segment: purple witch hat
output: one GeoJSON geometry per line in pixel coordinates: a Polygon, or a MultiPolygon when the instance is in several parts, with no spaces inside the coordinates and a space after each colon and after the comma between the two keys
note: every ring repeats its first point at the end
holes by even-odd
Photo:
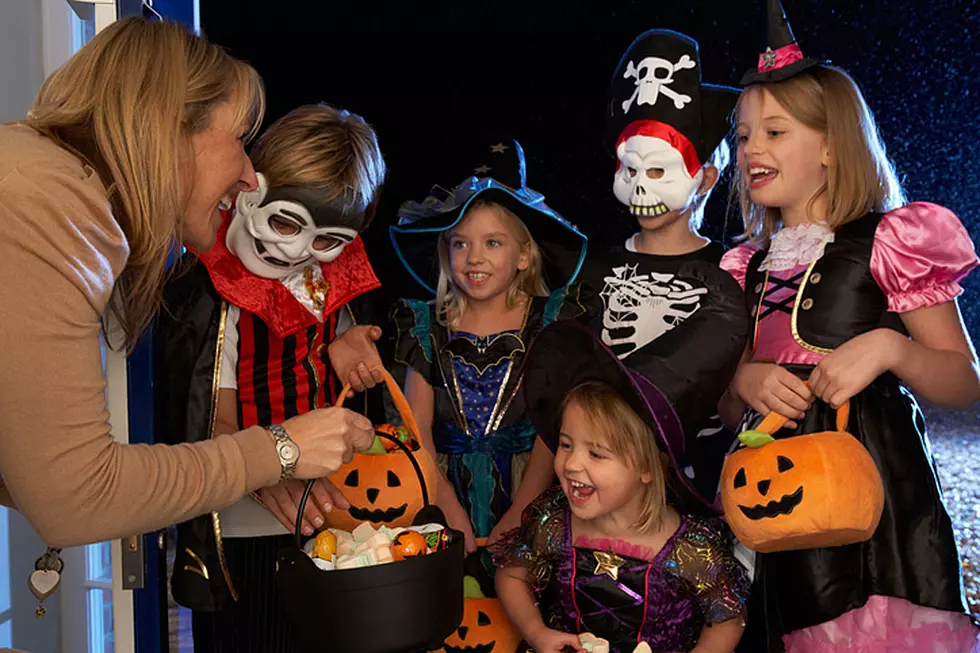
{"type": "Polygon", "coordinates": [[[592,380],[602,381],[610,385],[648,425],[657,438],[657,447],[670,459],[666,478],[669,497],[682,512],[709,515],[720,514],[713,502],[701,496],[681,471],[679,462],[684,456],[685,441],[683,428],[674,408],[664,393],[646,378],[623,365],[613,352],[584,326],[571,320],[556,321],[541,331],[534,340],[525,363],[523,386],[528,417],[539,435],[553,452],[557,450],[561,420],[560,408],[567,394],[581,383],[592,380]]]}
{"type": "Polygon", "coordinates": [[[796,41],[780,0],[767,0],[767,27],[766,50],[759,55],[757,66],[744,74],[740,82],[743,87],[756,83],[769,83],[782,81],[814,66],[828,63],[828,62],[805,57],[796,41]]]}

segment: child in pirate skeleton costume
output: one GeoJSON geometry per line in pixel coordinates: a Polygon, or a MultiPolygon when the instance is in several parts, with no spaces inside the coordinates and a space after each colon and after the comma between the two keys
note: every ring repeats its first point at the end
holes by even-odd
{"type": "Polygon", "coordinates": [[[739,96],[736,89],[701,83],[698,43],[686,36],[669,30],[650,30],[637,37],[622,58],[613,77],[609,110],[609,131],[618,161],[612,190],[641,229],[621,247],[590,257],[580,279],[601,297],[601,322],[595,325],[603,341],[629,367],[655,382],[671,399],[686,430],[686,453],[680,455],[696,488],[709,502],[714,499],[723,459],[733,437],[716,416],[716,407],[736,368],[748,334],[748,317],[740,287],[730,275],[718,267],[724,247],[698,234],[707,198],[727,165],[730,151],[724,137],[730,127],[727,117],[739,96]]]}
{"type": "MultiPolygon", "coordinates": [[[[197,256],[197,264],[167,285],[167,307],[155,329],[158,368],[156,383],[162,432],[176,442],[196,441],[251,426],[277,424],[290,417],[332,404],[340,387],[328,361],[328,349],[341,332],[346,340],[372,339],[361,332],[377,328],[357,325],[351,303],[379,286],[359,235],[371,220],[386,169],[373,130],[359,116],[320,105],[298,108],[269,128],[257,142],[251,157],[258,174],[258,188],[238,195],[234,212],[226,212],[214,248],[197,256]]],[[[179,525],[173,589],[177,602],[193,609],[194,647],[209,651],[297,651],[273,581],[276,553],[288,539],[304,483],[288,481],[262,490],[226,510],[179,525]]],[[[331,507],[347,508],[345,498],[325,479],[319,480],[305,515],[304,530],[311,534],[331,507]]]]}

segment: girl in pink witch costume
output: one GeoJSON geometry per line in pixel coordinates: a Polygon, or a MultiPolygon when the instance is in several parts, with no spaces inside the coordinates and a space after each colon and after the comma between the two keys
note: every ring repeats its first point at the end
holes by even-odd
{"type": "Polygon", "coordinates": [[[977,355],[963,327],[956,302],[962,279],[979,263],[972,242],[958,218],[944,207],[924,202],[905,203],[892,165],[886,157],[871,114],[853,80],[841,70],[802,56],[777,0],[769,0],[769,47],[741,82],[745,88],[736,110],[739,175],[736,179],[748,241],[727,253],[721,262],[743,285],[754,320],[754,335],[729,392],[744,410],[743,427],[754,426],[760,415],[774,410],[796,421],[776,438],[834,429],[835,408],[850,399],[849,431],[866,447],[876,463],[885,488],[884,514],[869,541],[850,545],[756,555],[755,581],[744,650],[771,652],[950,653],[980,651],[976,629],[965,608],[957,547],[929,448],[923,417],[912,392],[939,406],[966,409],[980,399],[977,355]]]}

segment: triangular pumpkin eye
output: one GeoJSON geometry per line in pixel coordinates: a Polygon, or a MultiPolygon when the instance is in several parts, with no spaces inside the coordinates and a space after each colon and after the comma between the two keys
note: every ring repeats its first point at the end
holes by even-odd
{"type": "Polygon", "coordinates": [[[396,474],[393,471],[389,470],[387,472],[387,487],[400,487],[400,480],[396,474]]]}
{"type": "Polygon", "coordinates": [[[795,467],[791,460],[783,456],[777,456],[777,466],[779,472],[784,472],[795,467]]]}
{"type": "Polygon", "coordinates": [[[489,616],[482,611],[478,611],[477,622],[479,626],[489,626],[491,623],[489,616]]]}
{"type": "Polygon", "coordinates": [[[354,469],[347,476],[344,482],[345,485],[351,487],[357,487],[359,483],[359,477],[358,470],[354,469]]]}
{"type": "Polygon", "coordinates": [[[740,468],[736,474],[733,481],[733,488],[739,488],[745,486],[747,482],[744,468],[740,468]]]}

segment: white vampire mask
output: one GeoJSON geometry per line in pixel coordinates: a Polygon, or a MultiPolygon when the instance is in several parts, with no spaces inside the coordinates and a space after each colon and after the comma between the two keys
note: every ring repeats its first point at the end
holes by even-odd
{"type": "Polygon", "coordinates": [[[692,177],[687,168],[682,154],[669,143],[661,138],[636,134],[618,145],[617,154],[620,164],[614,178],[613,190],[617,199],[628,207],[633,215],[639,217],[653,217],[662,215],[670,211],[686,208],[694,198],[703,178],[703,167],[692,177]]]}
{"type": "Polygon", "coordinates": [[[267,180],[259,172],[257,190],[239,193],[236,202],[236,212],[226,236],[226,245],[252,273],[265,278],[282,279],[308,266],[337,259],[344,247],[357,237],[358,229],[343,225],[358,222],[363,216],[347,216],[313,200],[316,191],[301,187],[287,187],[270,191],[267,180]]]}

